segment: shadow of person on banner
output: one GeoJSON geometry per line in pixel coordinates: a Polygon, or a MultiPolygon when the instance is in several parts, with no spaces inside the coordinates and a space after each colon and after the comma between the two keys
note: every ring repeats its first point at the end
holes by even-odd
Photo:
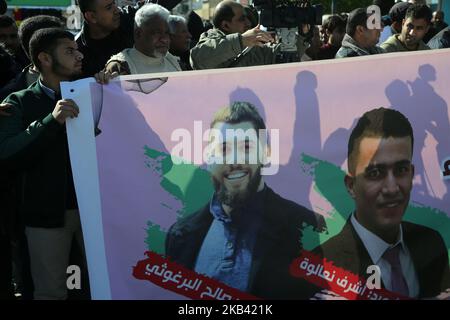
{"type": "Polygon", "coordinates": [[[303,71],[297,74],[294,90],[295,101],[294,120],[294,126],[292,136],[292,149],[286,165],[280,166],[277,176],[278,181],[282,182],[278,189],[283,196],[308,208],[314,209],[310,201],[310,194],[313,183],[313,177],[310,173],[308,167],[303,167],[302,156],[307,155],[313,157],[320,158],[321,152],[321,142],[320,119],[318,99],[316,91],[318,84],[316,75],[309,71],[303,71]],[[290,186],[297,185],[300,180],[302,184],[302,191],[290,186]]]}
{"type": "Polygon", "coordinates": [[[416,200],[419,202],[428,203],[432,200],[439,202],[443,204],[450,202],[450,187],[448,182],[444,182],[445,188],[443,196],[439,196],[433,186],[422,153],[426,145],[426,141],[429,136],[436,141],[437,164],[435,165],[441,167],[441,161],[450,155],[450,148],[448,142],[448,138],[450,135],[450,126],[447,102],[438,94],[431,84],[437,80],[436,70],[431,64],[425,64],[418,67],[418,77],[413,81],[402,82],[401,80],[393,80],[386,88],[385,93],[391,104],[392,108],[398,109],[408,117],[413,125],[415,133],[414,160],[418,182],[416,186],[416,200]]]}
{"type": "MultiPolygon", "coordinates": [[[[125,276],[130,275],[130,261],[137,261],[149,249],[146,247],[148,220],[149,222],[168,228],[170,215],[175,219],[177,208],[181,206],[174,195],[179,193],[179,187],[167,179],[166,173],[171,170],[173,165],[171,161],[162,163],[162,158],[167,154],[170,161],[170,154],[158,133],[151,126],[145,117],[151,115],[151,105],[143,105],[150,112],[144,115],[133,98],[152,93],[142,92],[134,92],[130,95],[124,88],[122,82],[113,82],[103,88],[103,94],[101,116],[98,126],[102,132],[96,137],[98,167],[102,201],[101,205],[104,228],[105,247],[113,296],[120,297],[122,293],[117,289],[125,276]],[[127,241],[123,236],[117,237],[117,230],[134,230],[126,235],[127,241]],[[151,159],[147,154],[156,155],[151,159]],[[167,191],[171,190],[173,194],[167,191]]],[[[130,291],[137,297],[145,297],[149,294],[147,289],[138,283],[130,282],[130,291]]]]}
{"type": "MultiPolygon", "coordinates": [[[[298,98],[296,102],[296,118],[295,127],[292,134],[293,147],[290,151],[290,156],[288,162],[284,165],[280,165],[278,172],[275,175],[266,177],[267,184],[283,197],[285,197],[306,208],[317,217],[321,226],[313,232],[307,232],[308,242],[319,243],[319,233],[324,232],[326,228],[324,220],[319,214],[315,213],[307,197],[303,197],[304,193],[309,193],[312,181],[312,177],[308,175],[302,176],[300,166],[301,166],[299,150],[304,146],[297,141],[309,128],[301,128],[301,126],[306,126],[312,120],[320,131],[320,125],[318,115],[318,105],[316,96],[313,94],[306,97],[308,102],[313,102],[312,108],[300,103],[298,98]],[[301,117],[306,117],[301,121],[296,121],[301,117]],[[298,186],[301,185],[298,189],[291,186],[298,186]],[[306,183],[306,188],[303,187],[306,183]],[[290,193],[290,196],[285,196],[290,193]],[[311,117],[314,119],[307,119],[311,117]]],[[[266,108],[255,92],[248,88],[243,88],[239,87],[230,94],[230,104],[236,101],[244,101],[253,104],[256,108],[265,122],[267,123],[266,108]]],[[[310,92],[310,88],[317,88],[316,76],[309,71],[298,74],[296,92],[301,91],[300,96],[305,92],[310,92]],[[300,89],[299,82],[306,83],[308,88],[300,89]]],[[[295,281],[297,286],[307,288],[304,292],[315,292],[315,288],[311,288],[311,285],[302,279],[291,278],[295,281]]],[[[303,231],[300,231],[298,240],[303,249],[302,241],[304,240],[303,231]]],[[[307,152],[314,152],[315,156],[319,156],[316,144],[312,151],[306,147],[307,152]]],[[[320,146],[320,136],[318,140],[314,140],[320,146]]],[[[316,129],[313,135],[320,134],[316,129]]],[[[281,107],[279,112],[284,112],[281,107]]],[[[267,127],[268,130],[277,128],[273,128],[267,127]]],[[[280,150],[284,146],[280,145],[280,150]]]]}

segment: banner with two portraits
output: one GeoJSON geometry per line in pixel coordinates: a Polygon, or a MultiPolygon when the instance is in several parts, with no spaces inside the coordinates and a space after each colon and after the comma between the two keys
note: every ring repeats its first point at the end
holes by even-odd
{"type": "Polygon", "coordinates": [[[96,299],[329,299],[337,298],[370,300],[432,298],[440,296],[450,287],[449,256],[450,238],[450,167],[449,66],[450,50],[421,53],[398,53],[333,61],[283,64],[270,66],[122,77],[103,87],[88,79],[62,85],[63,97],[75,100],[80,107],[80,116],[67,124],[70,153],[86,248],[92,297],[96,299]]]}

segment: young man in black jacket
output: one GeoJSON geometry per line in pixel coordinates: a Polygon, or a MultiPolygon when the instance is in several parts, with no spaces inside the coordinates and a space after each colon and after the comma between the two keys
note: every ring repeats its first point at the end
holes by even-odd
{"type": "Polygon", "coordinates": [[[77,117],[79,110],[77,105],[72,100],[60,99],[60,82],[73,80],[81,75],[83,55],[79,51],[71,33],[58,28],[47,28],[35,32],[30,42],[30,56],[40,75],[39,80],[26,89],[12,94],[4,101],[10,106],[7,110],[9,115],[0,117],[0,161],[5,169],[21,176],[19,211],[23,217],[29,250],[34,289],[34,299],[67,299],[66,274],[72,240],[75,237],[83,248],[80,220],[71,170],[65,126],[65,119],[77,117]]]}

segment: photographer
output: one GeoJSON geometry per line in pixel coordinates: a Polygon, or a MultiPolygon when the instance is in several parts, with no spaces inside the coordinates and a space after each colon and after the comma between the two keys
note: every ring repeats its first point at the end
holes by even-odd
{"type": "MultiPolygon", "coordinates": [[[[250,22],[246,15],[244,8],[241,4],[228,0],[223,0],[215,9],[213,20],[214,28],[202,34],[198,43],[195,47],[191,49],[191,64],[194,69],[205,69],[262,65],[275,63],[277,54],[280,50],[280,44],[273,44],[274,40],[270,33],[260,30],[259,24],[250,30],[250,22]]],[[[302,57],[306,49],[303,36],[298,36],[297,43],[298,56],[302,57]]],[[[309,31],[309,26],[304,26],[302,32],[309,31]]]]}

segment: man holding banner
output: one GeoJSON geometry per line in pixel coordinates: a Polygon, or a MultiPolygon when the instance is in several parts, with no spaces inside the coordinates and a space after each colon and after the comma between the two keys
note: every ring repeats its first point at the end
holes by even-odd
{"type": "Polygon", "coordinates": [[[414,166],[412,162],[412,153],[414,140],[412,127],[407,118],[399,112],[391,109],[379,108],[365,113],[359,120],[350,137],[348,145],[348,173],[345,177],[346,188],[355,202],[355,211],[339,233],[319,247],[317,251],[322,251],[324,257],[336,266],[363,277],[368,278],[367,268],[373,264],[379,267],[383,287],[404,297],[421,298],[428,298],[436,296],[450,287],[449,259],[444,241],[439,233],[427,227],[403,221],[403,217],[408,207],[414,174],[414,166]]]}
{"type": "MultiPolygon", "coordinates": [[[[17,190],[21,189],[19,211],[23,216],[30,257],[31,270],[34,286],[34,299],[58,300],[67,298],[66,282],[70,251],[73,237],[83,249],[82,232],[69,155],[65,123],[68,118],[76,118],[80,110],[73,100],[60,98],[60,82],[73,80],[81,75],[83,55],[79,50],[72,34],[60,28],[45,28],[35,32],[30,41],[30,55],[33,63],[40,73],[39,79],[28,88],[10,95],[6,98],[5,103],[9,104],[8,111],[11,115],[0,117],[0,161],[14,174],[21,175],[20,184],[17,190]]],[[[111,75],[102,73],[95,75],[99,82],[107,83],[111,75]]]]}
{"type": "MultiPolygon", "coordinates": [[[[226,140],[221,140],[212,149],[218,157],[227,160],[222,162],[218,161],[209,167],[215,190],[213,197],[206,207],[172,225],[166,239],[166,253],[168,258],[202,274],[220,281],[230,286],[261,298],[282,299],[299,299],[308,297],[311,289],[306,282],[291,277],[289,273],[289,264],[300,254],[302,230],[306,224],[320,230],[324,227],[321,219],[311,211],[278,195],[263,182],[261,171],[264,161],[235,161],[235,148],[242,150],[247,160],[261,148],[266,152],[261,136],[254,141],[247,136],[242,139],[228,141],[230,136],[227,131],[235,132],[239,130],[266,130],[265,123],[254,106],[246,102],[235,102],[218,111],[211,125],[226,140]]],[[[216,139],[210,139],[211,145],[216,139]]]]}

